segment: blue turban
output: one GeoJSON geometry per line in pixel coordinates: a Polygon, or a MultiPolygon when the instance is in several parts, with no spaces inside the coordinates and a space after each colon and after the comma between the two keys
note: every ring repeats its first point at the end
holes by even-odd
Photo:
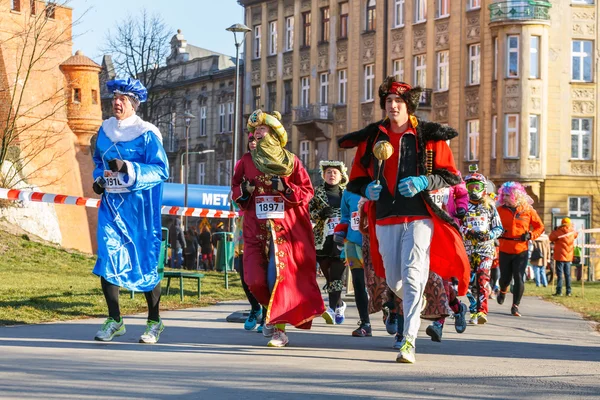
{"type": "Polygon", "coordinates": [[[106,83],[108,91],[112,93],[116,93],[126,95],[134,98],[137,102],[142,103],[147,100],[147,90],[139,80],[128,78],[127,80],[121,79],[117,79],[109,81],[106,83]]]}

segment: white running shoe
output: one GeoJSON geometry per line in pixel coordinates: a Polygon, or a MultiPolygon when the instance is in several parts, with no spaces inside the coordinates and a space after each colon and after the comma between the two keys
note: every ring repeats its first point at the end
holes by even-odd
{"type": "Polygon", "coordinates": [[[275,328],[271,339],[266,346],[271,347],[284,347],[288,345],[289,341],[289,340],[285,332],[285,331],[275,328]]]}
{"type": "Polygon", "coordinates": [[[118,323],[112,318],[110,317],[106,319],[101,328],[96,334],[94,339],[98,341],[111,341],[114,337],[122,335],[126,333],[126,330],[123,319],[118,323]]]}
{"type": "Polygon", "coordinates": [[[164,325],[161,320],[157,321],[152,321],[147,321],[147,326],[145,332],[140,336],[139,343],[156,344],[159,340],[160,335],[164,329],[164,325]]]}
{"type": "Polygon", "coordinates": [[[346,303],[342,301],[342,305],[338,307],[336,307],[334,315],[335,324],[340,325],[338,324],[342,324],[345,320],[345,316],[344,314],[347,307],[346,303]]]}

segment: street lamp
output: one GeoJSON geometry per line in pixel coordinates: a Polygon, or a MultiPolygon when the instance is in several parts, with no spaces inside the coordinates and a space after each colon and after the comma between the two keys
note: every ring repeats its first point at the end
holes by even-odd
{"type": "MultiPolygon", "coordinates": [[[[185,152],[186,160],[185,164],[184,183],[184,207],[188,207],[188,187],[189,165],[189,131],[192,119],[197,118],[193,114],[188,111],[185,111],[184,116],[185,125],[186,129],[185,128],[186,148],[185,152]]],[[[187,230],[188,226],[187,222],[188,220],[186,216],[185,221],[185,229],[187,230]]]]}
{"type": "Polygon", "coordinates": [[[246,34],[252,30],[245,25],[237,23],[233,25],[225,30],[232,32],[234,36],[234,40],[236,48],[236,59],[235,82],[235,109],[234,114],[235,118],[234,127],[233,149],[232,164],[234,169],[237,161],[239,142],[239,94],[240,90],[239,67],[239,50],[244,42],[246,34]],[[237,33],[241,33],[241,40],[238,41],[237,33]]]}

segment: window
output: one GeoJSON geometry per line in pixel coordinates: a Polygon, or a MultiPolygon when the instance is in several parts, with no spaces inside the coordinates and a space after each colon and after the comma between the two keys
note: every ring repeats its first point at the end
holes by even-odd
{"type": "Polygon", "coordinates": [[[509,35],[507,38],[507,78],[517,78],[519,75],[519,35],[509,35]]]}
{"type": "Polygon", "coordinates": [[[325,8],[321,8],[321,42],[329,42],[330,38],[330,12],[329,7],[323,7],[325,8]]]}
{"type": "Polygon", "coordinates": [[[206,168],[206,163],[204,162],[199,162],[197,166],[198,167],[197,180],[197,184],[203,185],[205,184],[206,168]]]}
{"type": "Polygon", "coordinates": [[[223,175],[224,167],[224,162],[222,161],[218,161],[217,164],[217,172],[216,176],[217,180],[217,185],[221,185],[221,176],[223,175]]]}
{"type": "Polygon", "coordinates": [[[225,113],[226,105],[223,103],[218,105],[219,111],[219,129],[218,133],[222,133],[225,132],[225,113]]]}
{"type": "Polygon", "coordinates": [[[207,119],[207,108],[206,106],[202,106],[201,108],[200,106],[200,120],[199,122],[200,136],[206,136],[207,134],[207,127],[206,123],[207,119]]]}
{"type": "Polygon", "coordinates": [[[253,50],[253,54],[254,58],[260,58],[261,54],[261,25],[256,25],[254,28],[254,35],[253,50]]]}
{"type": "Polygon", "coordinates": [[[36,15],[36,1],[39,1],[37,0],[30,0],[30,9],[31,15],[36,15]]]}
{"type": "Polygon", "coordinates": [[[261,108],[261,90],[260,86],[256,86],[254,87],[253,88],[253,109],[255,110],[261,108]]]}
{"type": "Polygon", "coordinates": [[[228,102],[227,105],[227,118],[226,131],[229,132],[233,132],[234,111],[234,103],[232,102],[228,102]]]}
{"type": "Polygon", "coordinates": [[[293,91],[292,86],[292,82],[291,80],[288,80],[284,81],[284,102],[283,106],[284,114],[288,114],[291,113],[292,107],[293,91]]]}
{"type": "Polygon", "coordinates": [[[417,23],[424,22],[426,19],[426,6],[427,0],[415,0],[415,17],[414,22],[417,23]]]}
{"type": "Polygon", "coordinates": [[[495,114],[492,118],[491,147],[491,157],[492,159],[496,159],[496,151],[497,131],[497,117],[495,114]]]}
{"type": "Polygon", "coordinates": [[[481,6],[481,0],[468,0],[468,8],[469,10],[474,9],[480,8],[481,6]]]}
{"type": "Polygon", "coordinates": [[[91,98],[92,104],[98,104],[98,91],[92,89],[91,92],[91,98]]]}
{"type": "Polygon", "coordinates": [[[594,4],[594,0],[572,0],[572,3],[575,4],[594,4]]]}
{"type": "Polygon", "coordinates": [[[426,85],[426,55],[418,55],[414,57],[414,78],[415,86],[420,86],[425,89],[426,85]]]}
{"type": "Polygon", "coordinates": [[[277,52],[277,21],[271,21],[269,24],[269,55],[275,55],[277,52]]]}
{"type": "Polygon", "coordinates": [[[450,14],[450,0],[437,0],[437,6],[438,4],[437,13],[437,17],[440,18],[448,17],[450,14]]]}
{"type": "Polygon", "coordinates": [[[572,216],[581,217],[589,215],[591,211],[591,197],[569,197],[569,215],[572,216]]]}
{"type": "Polygon", "coordinates": [[[467,161],[474,161],[478,160],[479,146],[479,120],[468,120],[467,123],[467,161]]]}
{"type": "Polygon", "coordinates": [[[319,76],[320,81],[320,85],[319,100],[320,104],[327,104],[328,102],[329,86],[329,74],[327,73],[321,73],[319,76]]]}
{"type": "Polygon", "coordinates": [[[507,114],[506,117],[505,127],[504,150],[504,158],[519,158],[519,129],[518,125],[519,121],[519,114],[507,114]]]}
{"type": "Polygon", "coordinates": [[[232,169],[232,160],[226,160],[225,163],[225,172],[224,170],[225,178],[225,184],[226,186],[230,186],[231,185],[232,169]]]}
{"type": "Polygon", "coordinates": [[[78,88],[74,88],[73,91],[73,102],[76,103],[80,103],[81,101],[81,89],[78,88]]]}
{"type": "Polygon", "coordinates": [[[368,31],[374,31],[376,27],[376,0],[367,0],[366,17],[366,23],[365,30],[368,31]]]}
{"type": "Polygon", "coordinates": [[[346,104],[347,82],[347,71],[348,70],[344,69],[338,71],[338,104],[346,104]]]}
{"type": "Polygon", "coordinates": [[[348,32],[348,21],[349,17],[348,4],[347,2],[340,4],[340,27],[339,38],[347,38],[348,32]]]}
{"type": "Polygon", "coordinates": [[[498,62],[498,38],[494,36],[493,41],[494,46],[493,63],[493,80],[497,80],[498,62]]]}
{"type": "Polygon", "coordinates": [[[448,90],[449,86],[449,51],[440,51],[437,55],[437,91],[443,91],[448,90]]]}
{"type": "Polygon", "coordinates": [[[592,82],[592,52],[593,42],[591,41],[574,40],[572,43],[572,81],[592,82]]]}
{"type": "Polygon", "coordinates": [[[303,25],[303,29],[302,46],[305,47],[309,47],[310,45],[311,29],[311,12],[304,12],[303,14],[302,12],[303,25]]]}
{"type": "Polygon", "coordinates": [[[305,167],[308,167],[310,151],[310,141],[306,140],[302,141],[301,140],[299,144],[300,146],[299,157],[305,167]]]}
{"type": "Polygon", "coordinates": [[[480,44],[469,45],[469,85],[476,85],[480,83],[480,44]]]}
{"type": "Polygon", "coordinates": [[[394,3],[394,27],[399,27],[404,26],[404,14],[405,0],[395,0],[394,3]]]}
{"type": "Polygon", "coordinates": [[[404,59],[398,59],[393,61],[393,74],[395,77],[396,81],[400,82],[404,82],[404,59]]]}
{"type": "Polygon", "coordinates": [[[302,107],[308,107],[309,103],[310,91],[310,78],[308,77],[302,77],[301,80],[301,97],[300,102],[302,107]]]}
{"type": "Polygon", "coordinates": [[[11,10],[19,12],[21,7],[20,6],[20,0],[11,0],[11,10]]]}
{"type": "Polygon", "coordinates": [[[531,36],[530,41],[530,73],[529,78],[540,78],[540,70],[539,66],[540,62],[540,36],[531,36]]]}
{"type": "Polygon", "coordinates": [[[370,64],[365,66],[364,73],[364,101],[373,101],[374,83],[374,77],[375,79],[374,70],[374,64],[370,64]]]}
{"type": "Polygon", "coordinates": [[[540,136],[539,135],[539,127],[540,115],[529,115],[529,158],[539,159],[540,136]]]}
{"type": "Polygon", "coordinates": [[[277,108],[276,82],[271,82],[267,84],[267,109],[270,113],[271,112],[277,109],[278,107],[277,108]]]}
{"type": "Polygon", "coordinates": [[[293,48],[294,38],[294,18],[295,17],[291,16],[285,19],[285,50],[290,52],[293,48]]]}
{"type": "Polygon", "coordinates": [[[46,18],[50,19],[54,19],[55,17],[56,3],[48,1],[46,7],[46,18]]]}
{"type": "Polygon", "coordinates": [[[591,144],[592,122],[592,118],[572,118],[571,135],[571,159],[582,160],[591,160],[591,144]]]}

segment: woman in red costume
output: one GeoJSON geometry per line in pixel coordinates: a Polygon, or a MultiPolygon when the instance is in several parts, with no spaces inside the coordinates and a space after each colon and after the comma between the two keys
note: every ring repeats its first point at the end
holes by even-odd
{"type": "Polygon", "coordinates": [[[285,332],[285,324],[291,324],[300,329],[310,329],[313,319],[326,311],[316,280],[316,253],[308,205],[314,193],[308,174],[297,157],[284,148],[287,142],[287,134],[280,122],[281,116],[277,111],[271,114],[256,109],[249,118],[247,128],[258,142],[256,149],[242,156],[234,172],[232,183],[232,198],[244,212],[243,238],[244,242],[244,278],[251,292],[262,305],[267,306],[267,317],[263,335],[268,336],[272,331],[272,338],[267,345],[271,347],[284,347],[290,342],[285,332]]]}

